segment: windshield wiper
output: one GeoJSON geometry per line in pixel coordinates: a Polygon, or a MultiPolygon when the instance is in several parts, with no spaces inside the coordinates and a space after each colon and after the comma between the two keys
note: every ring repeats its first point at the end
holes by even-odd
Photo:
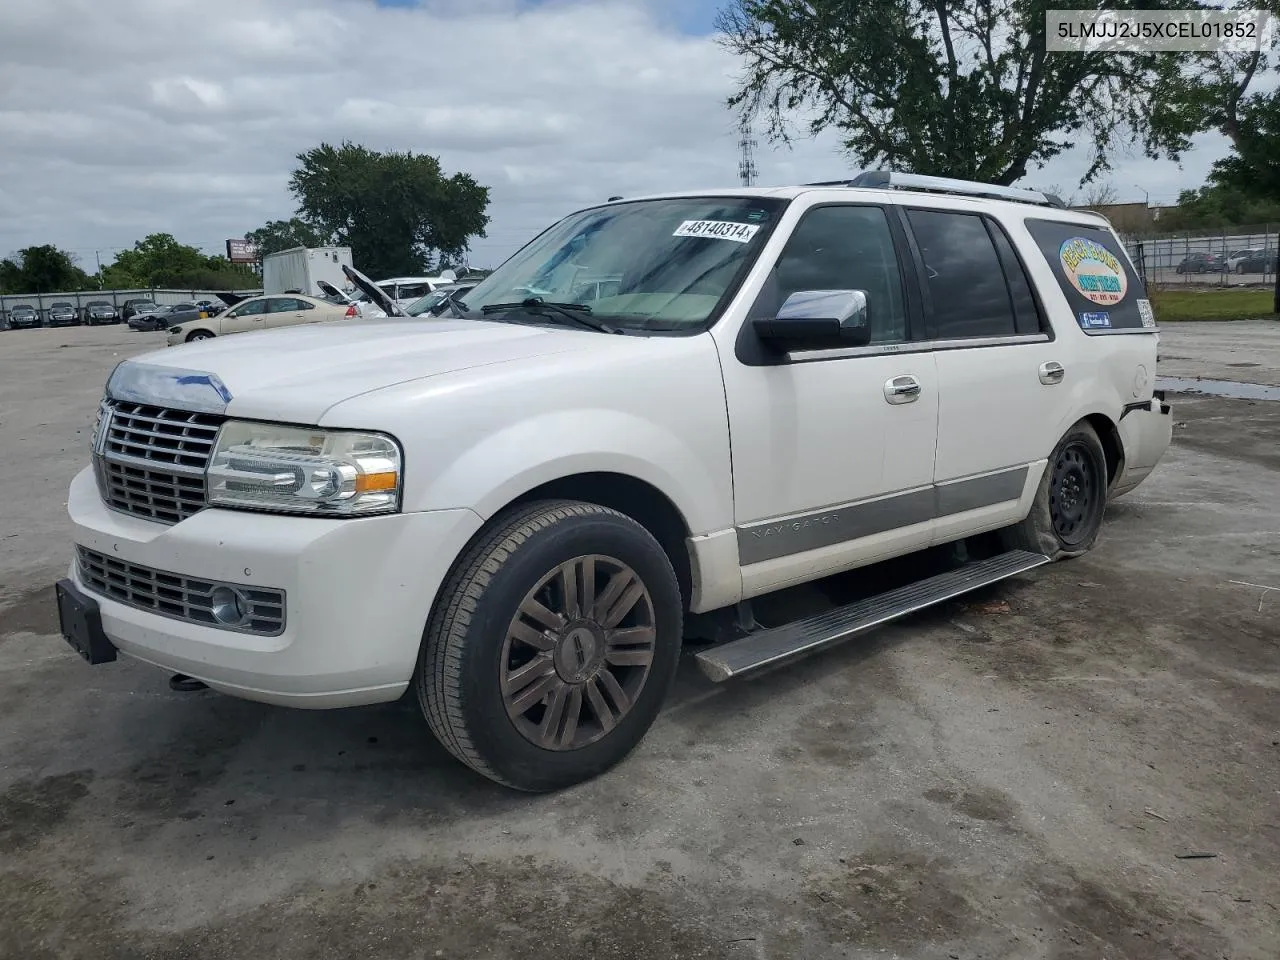
{"type": "Polygon", "coordinates": [[[620,329],[593,317],[591,308],[586,304],[546,301],[535,296],[518,302],[491,304],[481,306],[481,313],[486,316],[496,313],[520,309],[543,316],[567,319],[581,326],[601,332],[616,334],[623,333],[620,329]]]}

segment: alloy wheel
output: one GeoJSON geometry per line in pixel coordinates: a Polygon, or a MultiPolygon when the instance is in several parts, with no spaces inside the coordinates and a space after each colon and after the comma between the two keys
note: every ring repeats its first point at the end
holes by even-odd
{"type": "Polygon", "coordinates": [[[648,679],[656,648],[656,621],[653,601],[646,586],[633,569],[616,559],[598,554],[576,557],[547,574],[528,592],[508,628],[500,659],[502,697],[508,717],[527,740],[547,750],[566,751],[583,747],[609,734],[631,710],[648,679]]]}

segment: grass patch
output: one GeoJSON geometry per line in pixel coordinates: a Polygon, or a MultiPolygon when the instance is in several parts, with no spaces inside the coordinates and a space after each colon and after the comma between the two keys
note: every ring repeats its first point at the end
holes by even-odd
{"type": "Polygon", "coordinates": [[[1274,294],[1272,290],[1247,290],[1227,289],[1202,291],[1166,290],[1152,289],[1150,294],[1157,322],[1202,321],[1224,321],[1254,319],[1280,319],[1274,311],[1274,294]]]}

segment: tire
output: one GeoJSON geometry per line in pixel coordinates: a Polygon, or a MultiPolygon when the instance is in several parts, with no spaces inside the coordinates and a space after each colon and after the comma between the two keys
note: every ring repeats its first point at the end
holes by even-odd
{"type": "Polygon", "coordinates": [[[202,330],[196,330],[187,336],[185,342],[193,342],[205,340],[213,338],[214,334],[208,331],[202,330]]]}
{"type": "Polygon", "coordinates": [[[526,504],[495,517],[455,564],[442,589],[425,632],[415,678],[419,704],[435,736],[458,759],[491,780],[527,793],[552,791],[588,780],[615,766],[639,743],[657,716],[677,670],[682,634],[682,601],[675,573],[663,549],[645,528],[619,512],[588,503],[559,500],[526,504]],[[580,599],[590,592],[605,604],[605,617],[566,598],[560,573],[573,568],[573,593],[580,599]],[[556,625],[529,617],[521,608],[546,617],[569,611],[556,625]]]}
{"type": "Polygon", "coordinates": [[[1042,554],[1056,560],[1081,556],[1092,548],[1100,531],[1105,510],[1108,484],[1105,452],[1095,430],[1086,420],[1075,424],[1058,443],[1050,456],[1029,515],[1023,521],[1001,531],[1005,549],[1020,549],[1042,554]]]}

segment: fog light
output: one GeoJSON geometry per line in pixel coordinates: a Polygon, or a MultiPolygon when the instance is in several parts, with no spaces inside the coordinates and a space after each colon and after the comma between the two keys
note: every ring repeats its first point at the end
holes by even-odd
{"type": "Polygon", "coordinates": [[[211,613],[218,623],[229,626],[241,626],[250,618],[252,610],[251,601],[241,590],[226,586],[217,586],[211,594],[211,613]]]}

